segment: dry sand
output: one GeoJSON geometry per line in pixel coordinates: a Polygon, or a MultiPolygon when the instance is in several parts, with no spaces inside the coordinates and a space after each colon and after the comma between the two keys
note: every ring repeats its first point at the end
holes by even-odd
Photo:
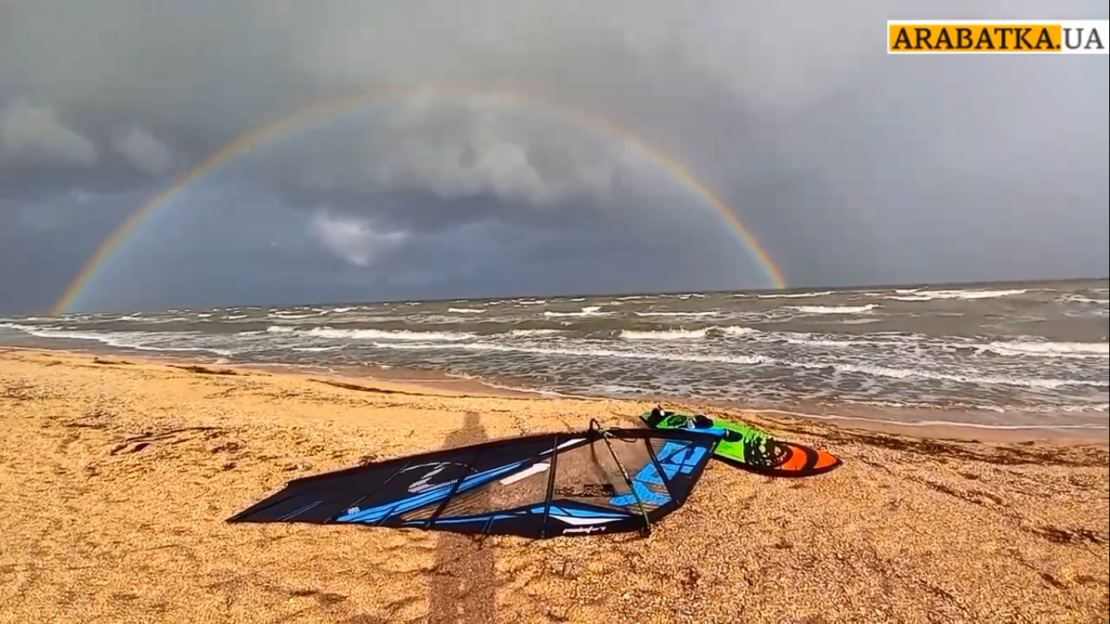
{"type": "Polygon", "coordinates": [[[1066,622],[1108,622],[1108,456],[1105,448],[916,439],[797,421],[748,418],[790,438],[828,448],[846,460],[843,468],[805,480],[770,479],[713,461],[686,506],[666,518],[646,540],[635,535],[556,538],[540,542],[494,536],[483,540],[438,533],[340,526],[227,524],[223,520],[292,479],[365,461],[530,432],[586,428],[590,416],[610,425],[632,425],[645,403],[476,396],[374,382],[347,389],[300,376],[239,370],[237,374],[62,353],[4,350],[0,357],[0,623],[95,622],[322,622],[356,624],[416,622],[1066,622]]]}

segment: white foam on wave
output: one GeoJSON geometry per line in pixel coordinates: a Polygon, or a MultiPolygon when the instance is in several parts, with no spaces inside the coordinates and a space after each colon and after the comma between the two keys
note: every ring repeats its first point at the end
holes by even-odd
{"type": "Polygon", "coordinates": [[[884,297],[885,299],[910,302],[920,302],[936,300],[972,300],[1013,296],[1027,293],[1029,289],[1011,289],[1007,290],[941,290],[935,291],[897,290],[898,295],[891,295],[884,297]]]}
{"type": "Polygon", "coordinates": [[[266,318],[280,320],[296,320],[315,317],[319,314],[298,314],[283,312],[278,312],[273,312],[268,314],[266,318]]]}
{"type": "MultiPolygon", "coordinates": [[[[999,405],[988,405],[957,402],[958,403],[945,403],[943,410],[950,410],[987,411],[997,413],[1005,413],[1016,411],[1028,414],[1047,415],[1047,416],[1064,414],[1089,416],[1100,415],[1110,410],[1110,403],[1051,404],[1025,405],[1018,407],[1011,407],[999,405]]],[[[909,402],[870,400],[840,399],[853,404],[884,408],[903,409],[936,409],[935,405],[925,402],[909,402]]]]}
{"type": "Polygon", "coordinates": [[[693,330],[684,330],[680,329],[670,330],[632,330],[624,329],[619,331],[619,338],[627,340],[685,340],[705,338],[708,328],[693,330]]]}
{"type": "Polygon", "coordinates": [[[711,326],[697,329],[641,330],[635,330],[623,329],[619,331],[618,337],[625,340],[659,340],[663,341],[704,339],[716,336],[728,336],[735,337],[753,334],[768,334],[755,329],[742,326],[711,326]]]}
{"type": "Polygon", "coordinates": [[[450,332],[364,329],[336,329],[328,326],[302,330],[285,326],[272,326],[267,328],[266,332],[284,334],[296,333],[300,335],[321,338],[339,340],[387,340],[410,341],[439,341],[444,342],[463,341],[474,338],[475,334],[467,332],[450,332]]]}
{"type": "Polygon", "coordinates": [[[1099,305],[1110,305],[1110,300],[1104,299],[1096,299],[1074,294],[1072,295],[1067,295],[1056,299],[1057,302],[1066,303],[1077,303],[1099,305]]]}
{"type": "Polygon", "coordinates": [[[888,349],[900,347],[910,347],[917,349],[937,350],[969,348],[1004,356],[1026,356],[1048,358],[1104,358],[1110,355],[1110,343],[1064,342],[1054,342],[1027,338],[1008,341],[993,341],[985,343],[951,337],[945,338],[934,338],[919,334],[894,333],[890,334],[871,333],[858,336],[847,334],[831,334],[792,332],[771,332],[739,327],[718,328],[728,333],[737,330],[743,330],[732,335],[745,335],[763,341],[779,341],[802,346],[841,348],[859,347],[888,349]]]}
{"type": "Polygon", "coordinates": [[[780,294],[757,294],[757,298],[766,299],[791,298],[809,298],[827,296],[835,293],[832,291],[822,291],[820,292],[786,293],[780,294]]]}
{"type": "Polygon", "coordinates": [[[5,329],[9,329],[27,333],[37,329],[56,329],[49,326],[35,326],[9,322],[0,322],[0,328],[5,329]]]}
{"type": "MultiPolygon", "coordinates": [[[[1106,381],[1013,377],[998,375],[980,376],[946,373],[921,369],[902,369],[876,365],[837,363],[824,363],[819,361],[801,362],[777,359],[757,354],[745,355],[722,355],[666,352],[658,353],[587,347],[567,348],[520,344],[512,345],[477,342],[456,342],[449,348],[468,351],[513,352],[546,355],[562,355],[578,357],[607,357],[623,359],[752,365],[768,365],[815,370],[829,369],[843,373],[857,373],[869,376],[896,379],[921,378],[942,381],[949,381],[972,385],[980,384],[999,385],[1046,389],[1056,389],[1068,386],[1082,386],[1095,387],[1108,385],[1106,381]]],[[[444,348],[438,345],[374,343],[378,348],[414,350],[444,348]]]]}
{"type": "MultiPolygon", "coordinates": [[[[625,351],[602,348],[585,347],[581,348],[563,347],[551,347],[523,344],[518,345],[480,342],[462,342],[452,344],[449,348],[462,350],[482,352],[509,352],[545,355],[562,355],[578,357],[609,357],[639,360],[660,360],[746,364],[753,365],[775,362],[762,356],[705,356],[675,353],[652,353],[637,351],[625,351]]],[[[443,347],[431,344],[397,344],[375,343],[374,346],[385,349],[410,350],[429,350],[443,347]]]]}
{"type": "Polygon", "coordinates": [[[821,414],[799,413],[795,415],[811,418],[825,420],[841,420],[869,422],[910,427],[928,427],[935,426],[968,428],[988,430],[1107,430],[1107,426],[1099,425],[1077,424],[1072,425],[1062,424],[1022,424],[1008,425],[984,423],[977,423],[964,421],[930,420],[909,421],[903,420],[873,418],[832,414],[821,414]]]}
{"type": "Polygon", "coordinates": [[[754,334],[766,334],[769,332],[764,332],[756,329],[743,326],[725,326],[723,327],[714,327],[713,329],[720,332],[725,335],[730,336],[742,336],[754,334]]]}
{"type": "Polygon", "coordinates": [[[1027,341],[994,341],[982,348],[1000,355],[1045,357],[1069,357],[1076,358],[1105,357],[1110,355],[1110,344],[1106,343],[1027,341]]]}
{"type": "Polygon", "coordinates": [[[714,311],[704,311],[700,312],[634,312],[635,316],[646,317],[671,317],[680,318],[684,317],[695,318],[713,316],[720,314],[720,312],[714,311]]]}
{"type": "Polygon", "coordinates": [[[121,322],[143,325],[154,325],[171,323],[176,322],[187,322],[193,320],[185,316],[144,316],[140,314],[131,314],[113,318],[111,315],[100,315],[96,320],[100,321],[121,322]]]}
{"type": "Polygon", "coordinates": [[[601,306],[587,306],[582,308],[579,312],[561,312],[545,311],[544,315],[548,317],[575,317],[598,316],[607,316],[613,314],[610,312],[600,312],[601,306]]]}
{"type": "Polygon", "coordinates": [[[85,332],[38,326],[30,326],[8,323],[0,323],[0,327],[17,330],[36,337],[52,339],[63,339],[93,341],[113,347],[149,351],[172,352],[206,352],[228,357],[233,356],[233,351],[207,346],[170,346],[157,344],[161,341],[177,340],[184,335],[196,335],[179,332],[162,333],[152,332],[85,332]]]}
{"type": "Polygon", "coordinates": [[[552,335],[558,335],[566,332],[565,330],[553,329],[514,329],[507,332],[507,335],[519,337],[526,337],[552,335]]]}
{"type": "Polygon", "coordinates": [[[471,308],[460,308],[452,307],[448,308],[448,312],[452,313],[463,314],[481,314],[485,312],[485,309],[471,308]]]}
{"type": "Polygon", "coordinates": [[[878,307],[875,303],[861,306],[788,306],[788,308],[794,310],[807,314],[859,314],[868,313],[878,307]]]}
{"type": "Polygon", "coordinates": [[[1110,343],[1052,342],[1029,339],[1010,341],[993,341],[989,343],[932,338],[918,334],[905,334],[897,333],[889,335],[869,334],[861,336],[833,334],[794,332],[771,332],[743,326],[711,326],[701,329],[687,330],[683,329],[643,331],[621,330],[619,337],[626,340],[677,340],[710,339],[716,336],[740,337],[767,343],[784,343],[807,347],[840,349],[861,348],[872,349],[911,348],[933,350],[960,348],[977,349],[980,354],[987,352],[1009,357],[1072,358],[1104,358],[1110,355],[1110,343]]]}

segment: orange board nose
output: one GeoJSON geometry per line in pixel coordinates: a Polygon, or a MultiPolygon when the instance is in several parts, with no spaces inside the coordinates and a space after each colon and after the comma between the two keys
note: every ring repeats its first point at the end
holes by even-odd
{"type": "Polygon", "coordinates": [[[782,463],[765,472],[775,475],[786,477],[802,477],[815,475],[830,471],[840,465],[840,459],[825,451],[816,450],[809,447],[793,443],[781,443],[788,448],[787,456],[782,463]]]}
{"type": "Polygon", "coordinates": [[[787,444],[790,452],[788,458],[781,465],[777,467],[779,471],[791,473],[801,472],[805,470],[809,459],[806,448],[792,443],[787,444]]]}
{"type": "Polygon", "coordinates": [[[825,470],[833,468],[839,464],[840,460],[835,456],[825,451],[819,450],[816,451],[817,457],[812,470],[825,470]]]}

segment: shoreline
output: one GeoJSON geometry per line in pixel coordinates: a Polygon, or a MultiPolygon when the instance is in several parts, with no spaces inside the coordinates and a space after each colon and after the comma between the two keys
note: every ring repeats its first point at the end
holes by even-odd
{"type": "Polygon", "coordinates": [[[780,622],[1105,621],[1110,569],[1110,452],[1097,446],[963,441],[913,437],[764,414],[743,413],[741,418],[787,440],[830,451],[844,462],[832,472],[802,479],[772,478],[711,459],[684,505],[653,526],[651,535],[561,536],[539,541],[495,535],[480,539],[417,529],[295,524],[241,525],[225,520],[299,478],[391,458],[544,432],[584,430],[592,417],[609,427],[640,427],[638,414],[651,404],[617,400],[514,396],[415,386],[405,371],[389,372],[403,382],[261,370],[191,360],[0,348],[0,606],[2,622],[290,622],[567,622],[780,622]]]}
{"type": "Polygon", "coordinates": [[[678,411],[691,411],[733,419],[740,418],[765,426],[815,432],[831,428],[930,440],[1006,444],[1043,444],[1110,448],[1110,431],[1106,428],[1078,428],[1046,426],[1013,426],[939,421],[934,418],[944,410],[877,408],[845,406],[847,413],[816,413],[700,400],[653,396],[636,399],[569,394],[507,386],[483,379],[449,374],[441,371],[378,365],[352,365],[340,370],[293,364],[269,363],[232,363],[221,357],[183,357],[159,354],[129,353],[109,350],[0,346],[0,353],[15,351],[44,354],[60,354],[98,360],[124,359],[129,363],[158,365],[201,366],[247,373],[261,373],[305,379],[322,379],[341,384],[368,385],[387,391],[426,396],[445,396],[463,398],[496,398],[559,401],[609,402],[640,405],[645,410],[657,404],[678,411]],[[925,416],[923,420],[907,422],[876,417],[895,412],[925,416]]]}

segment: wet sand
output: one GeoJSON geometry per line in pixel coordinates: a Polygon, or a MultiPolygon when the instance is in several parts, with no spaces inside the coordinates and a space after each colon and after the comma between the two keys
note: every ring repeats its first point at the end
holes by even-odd
{"type": "Polygon", "coordinates": [[[394,622],[1107,622],[1110,458],[1104,445],[998,442],[911,437],[799,419],[712,410],[839,454],[845,466],[826,475],[801,480],[771,479],[713,461],[685,507],[665,518],[647,539],[634,535],[559,538],[543,541],[493,537],[482,540],[425,532],[336,526],[228,525],[224,520],[292,479],[372,460],[527,433],[584,429],[592,416],[611,426],[634,426],[648,402],[496,396],[472,384],[418,386],[393,380],[354,380],[253,370],[53,352],[0,349],[0,622],[320,622],[358,624],[394,622]]]}

